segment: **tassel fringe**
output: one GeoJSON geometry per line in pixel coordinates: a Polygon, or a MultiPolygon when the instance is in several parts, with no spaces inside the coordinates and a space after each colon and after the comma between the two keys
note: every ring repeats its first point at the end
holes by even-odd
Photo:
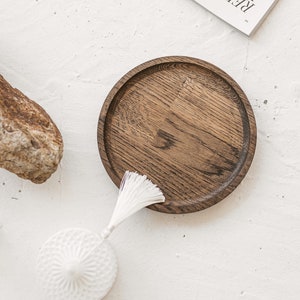
{"type": "Polygon", "coordinates": [[[165,201],[165,197],[159,188],[148,179],[146,175],[141,175],[135,172],[126,171],[121,182],[117,203],[108,226],[104,229],[101,235],[103,239],[107,238],[116,227],[127,218],[135,213],[141,209],[145,207],[156,203],[160,203],[165,201]]]}

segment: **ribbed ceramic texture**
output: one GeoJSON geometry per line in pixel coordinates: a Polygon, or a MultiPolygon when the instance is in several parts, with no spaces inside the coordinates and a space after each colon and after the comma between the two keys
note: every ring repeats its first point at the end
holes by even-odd
{"type": "Polygon", "coordinates": [[[56,300],[98,300],[103,298],[108,292],[112,286],[116,277],[117,271],[117,261],[113,249],[107,240],[102,240],[102,238],[94,233],[84,229],[69,229],[58,232],[46,241],[40,251],[37,263],[37,268],[38,280],[44,292],[47,299],[56,300]]]}

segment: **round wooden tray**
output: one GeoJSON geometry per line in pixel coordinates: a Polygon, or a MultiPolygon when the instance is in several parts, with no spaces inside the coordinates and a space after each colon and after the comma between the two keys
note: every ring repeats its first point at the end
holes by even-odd
{"type": "Polygon", "coordinates": [[[130,170],[146,175],[161,188],[166,198],[166,203],[149,206],[151,209],[167,213],[189,213],[208,208],[223,199],[235,189],[247,172],[253,159],[256,143],[256,125],[252,109],[244,93],[236,82],[227,74],[215,66],[199,59],[184,57],[163,57],[145,63],[135,68],[121,78],[108,95],[101,110],[98,126],[98,145],[103,164],[114,183],[118,186],[125,171],[130,170]]]}

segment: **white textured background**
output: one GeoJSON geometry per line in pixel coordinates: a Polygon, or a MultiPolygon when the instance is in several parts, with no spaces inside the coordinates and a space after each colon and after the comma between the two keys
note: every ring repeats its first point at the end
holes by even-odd
{"type": "Polygon", "coordinates": [[[0,0],[0,72],[9,82],[45,108],[61,130],[65,145],[64,157],[58,170],[45,184],[35,185],[0,169],[0,220],[4,227],[0,231],[0,300],[42,300],[35,283],[35,261],[39,248],[50,235],[66,227],[83,227],[99,232],[107,223],[113,209],[117,191],[101,164],[96,142],[96,129],[99,112],[107,94],[118,79],[133,67],[152,58],[168,55],[185,55],[200,58],[215,64],[231,75],[241,86],[247,94],[255,112],[258,130],[258,144],[254,162],[244,181],[229,197],[210,209],[189,215],[165,215],[145,209],[124,223],[112,236],[111,241],[117,252],[120,269],[116,283],[106,300],[180,300],[184,299],[229,300],[241,299],[254,300],[300,300],[300,201],[299,197],[300,161],[300,2],[293,0],[281,0],[256,34],[249,39],[203,9],[191,0],[109,0],[0,0]]]}

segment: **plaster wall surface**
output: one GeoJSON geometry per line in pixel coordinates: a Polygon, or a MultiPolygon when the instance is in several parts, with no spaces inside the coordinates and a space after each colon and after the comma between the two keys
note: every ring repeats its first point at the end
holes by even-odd
{"type": "Polygon", "coordinates": [[[0,169],[0,220],[3,226],[0,232],[0,300],[43,300],[35,282],[35,261],[40,247],[49,236],[66,227],[81,227],[100,232],[109,221],[118,191],[106,173],[98,153],[96,135],[98,116],[106,95],[119,78],[136,65],[157,57],[171,55],[185,55],[207,60],[224,70],[239,83],[247,95],[255,113],[258,131],[257,148],[253,163],[245,179],[232,194],[218,204],[201,212],[184,215],[165,215],[145,209],[129,219],[116,230],[111,239],[119,260],[119,272],[116,283],[105,300],[179,300],[183,299],[230,300],[298,300],[300,296],[300,117],[300,2],[292,0],[279,1],[270,15],[255,34],[249,38],[214,16],[191,0],[130,0],[124,1],[60,0],[0,0],[0,72],[9,82],[45,108],[61,130],[65,145],[64,156],[58,170],[46,183],[39,185],[23,180],[4,170],[0,169]]]}

